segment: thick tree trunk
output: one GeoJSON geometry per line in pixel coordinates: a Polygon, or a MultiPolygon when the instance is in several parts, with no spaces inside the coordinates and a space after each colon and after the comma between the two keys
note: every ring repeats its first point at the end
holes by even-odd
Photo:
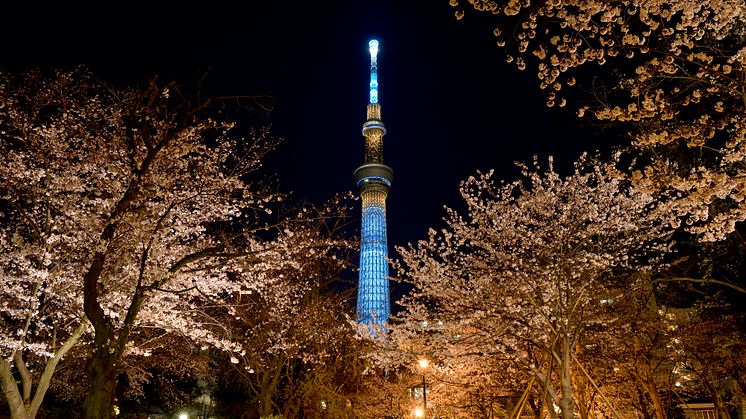
{"type": "Polygon", "coordinates": [[[132,326],[142,304],[143,298],[141,292],[136,292],[131,303],[123,325],[116,340],[112,338],[112,326],[108,319],[104,320],[103,325],[99,324],[94,341],[94,351],[86,366],[90,382],[90,386],[83,405],[85,417],[89,419],[111,419],[114,413],[115,392],[119,370],[118,365],[129,339],[132,326]]]}
{"type": "Polygon", "coordinates": [[[559,401],[559,405],[562,419],[574,419],[574,407],[572,382],[570,369],[570,360],[571,362],[569,343],[569,337],[564,337],[562,340],[560,372],[560,376],[561,396],[559,401]]]}
{"type": "Polygon", "coordinates": [[[258,407],[258,411],[260,418],[272,414],[272,398],[270,394],[264,391],[260,396],[258,402],[259,406],[258,407]]]}
{"type": "Polygon", "coordinates": [[[261,392],[258,396],[258,412],[260,417],[268,416],[272,414],[272,401],[275,391],[273,376],[276,374],[272,370],[268,371],[265,371],[262,377],[261,384],[261,392]]]}
{"type": "Polygon", "coordinates": [[[285,356],[280,356],[275,359],[265,371],[260,384],[260,393],[258,399],[259,404],[258,411],[260,417],[267,416],[273,414],[273,399],[276,394],[282,372],[285,366],[285,356]]]}
{"type": "Polygon", "coordinates": [[[112,354],[106,353],[101,354],[101,350],[90,358],[87,364],[87,371],[91,381],[89,391],[83,403],[85,417],[88,419],[111,419],[114,413],[113,409],[115,398],[115,393],[117,370],[115,362],[115,358],[112,354]]]}
{"type": "Polygon", "coordinates": [[[662,401],[658,392],[656,386],[651,368],[648,363],[643,364],[645,369],[644,374],[643,386],[646,390],[647,394],[651,401],[654,409],[655,415],[657,419],[666,419],[666,413],[662,401]]]}
{"type": "Polygon", "coordinates": [[[127,345],[138,314],[145,300],[144,291],[138,286],[133,295],[123,323],[117,334],[113,333],[115,327],[106,315],[98,300],[98,280],[103,269],[104,253],[98,253],[84,279],[84,307],[86,316],[93,326],[94,330],[94,351],[87,363],[87,371],[90,381],[90,386],[83,405],[84,414],[87,419],[112,419],[115,396],[116,380],[118,373],[118,363],[122,356],[127,345]]]}
{"type": "Polygon", "coordinates": [[[132,328],[144,300],[142,292],[138,289],[133,295],[128,312],[116,338],[113,331],[114,327],[109,319],[103,315],[103,311],[97,302],[86,314],[93,325],[95,330],[94,343],[94,351],[87,363],[86,368],[90,381],[90,387],[83,404],[84,414],[87,419],[109,419],[113,417],[113,410],[118,371],[118,365],[129,339],[132,328]]]}

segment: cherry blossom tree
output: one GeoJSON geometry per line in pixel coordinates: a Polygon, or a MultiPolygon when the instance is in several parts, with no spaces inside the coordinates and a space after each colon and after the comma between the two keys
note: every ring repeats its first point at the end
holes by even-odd
{"type": "Polygon", "coordinates": [[[676,389],[684,396],[704,396],[713,401],[718,419],[730,419],[733,406],[742,400],[743,392],[738,380],[743,378],[741,372],[746,368],[744,353],[743,314],[713,312],[702,308],[701,310],[688,310],[686,317],[679,321],[675,337],[680,351],[676,359],[676,389]]]}
{"type": "MultiPolygon", "coordinates": [[[[410,411],[422,406],[422,388],[425,381],[428,410],[432,415],[459,418],[489,418],[512,413],[514,418],[519,399],[525,399],[527,406],[533,401],[533,392],[526,393],[526,397],[521,397],[525,389],[533,387],[532,372],[514,369],[514,363],[489,345],[484,345],[480,330],[444,321],[438,317],[439,312],[428,310],[420,316],[412,317],[408,315],[406,323],[392,322],[392,334],[375,336],[372,340],[374,349],[368,356],[374,365],[385,370],[414,397],[410,404],[410,411]],[[425,369],[420,364],[423,360],[427,362],[425,369]]],[[[531,407],[526,407],[521,413],[528,414],[532,411],[531,407]]]]}
{"type": "MultiPolygon", "coordinates": [[[[334,364],[349,351],[354,355],[354,329],[349,325],[345,314],[349,309],[344,300],[329,287],[346,265],[353,248],[352,242],[340,241],[333,256],[313,249],[297,259],[297,265],[291,267],[281,266],[271,272],[277,283],[270,292],[248,292],[236,296],[228,311],[224,309],[222,313],[215,313],[215,318],[225,318],[220,322],[232,331],[242,349],[224,369],[224,394],[239,393],[241,397],[226,396],[241,412],[254,412],[261,417],[278,413],[290,418],[301,415],[300,411],[318,410],[321,400],[330,405],[345,380],[332,381],[334,377],[327,376],[334,368],[334,364]]],[[[333,233],[336,228],[328,228],[333,233]]]]}
{"type": "MultiPolygon", "coordinates": [[[[45,80],[40,74],[34,73],[17,81],[5,73],[0,82],[0,148],[5,159],[0,169],[0,205],[3,220],[0,235],[0,262],[2,278],[2,328],[0,370],[3,393],[14,418],[33,418],[38,411],[58,362],[83,336],[88,326],[82,308],[83,285],[81,280],[85,262],[79,249],[92,247],[93,240],[82,227],[89,220],[75,210],[99,198],[92,194],[84,198],[87,203],[79,202],[80,196],[72,192],[81,190],[82,177],[74,177],[60,158],[65,148],[58,142],[42,141],[42,136],[53,136],[59,128],[48,123],[57,101],[81,113],[80,124],[89,118],[90,127],[95,131],[104,118],[103,103],[97,99],[84,103],[75,100],[79,98],[71,89],[61,94],[58,88],[71,82],[65,74],[53,81],[45,80]],[[20,378],[18,386],[14,375],[16,370],[20,378]],[[47,153],[49,159],[33,155],[47,153]],[[59,211],[63,208],[73,210],[64,214],[59,211]]],[[[70,124],[71,136],[81,134],[79,124],[70,124]]],[[[79,161],[78,168],[96,163],[79,161]]]]}
{"type": "Polygon", "coordinates": [[[360,389],[352,398],[352,404],[354,408],[355,417],[378,418],[391,419],[396,418],[411,417],[415,407],[411,397],[411,377],[401,372],[384,374],[377,368],[366,369],[360,389]]]}
{"type": "Polygon", "coordinates": [[[629,131],[632,144],[653,160],[632,174],[637,182],[648,187],[663,190],[678,198],[676,208],[686,219],[687,227],[706,241],[720,240],[734,229],[735,223],[746,218],[744,160],[746,148],[746,3],[742,0],[677,0],[645,1],[565,0],[537,1],[451,0],[457,19],[474,10],[495,15],[495,35],[499,46],[504,47],[507,61],[534,72],[550,106],[571,106],[570,99],[577,99],[577,114],[602,123],[615,123],[629,131]]]}
{"type": "MultiPolygon", "coordinates": [[[[603,309],[597,312],[598,319],[606,324],[598,333],[587,333],[580,344],[576,356],[586,367],[590,374],[618,412],[625,417],[625,413],[660,418],[668,417],[671,407],[679,400],[673,400],[671,390],[674,385],[671,372],[675,365],[678,349],[671,328],[676,326],[669,317],[669,310],[656,302],[653,282],[643,277],[638,287],[627,287],[627,281],[620,281],[615,288],[613,283],[608,285],[614,292],[604,298],[603,309]]],[[[590,384],[588,394],[594,394],[590,384]]]]}
{"type": "MultiPolygon", "coordinates": [[[[615,289],[642,287],[643,279],[660,266],[662,257],[669,249],[672,217],[668,206],[654,195],[635,187],[620,175],[615,164],[583,159],[570,176],[562,177],[550,167],[546,170],[524,168],[522,181],[495,184],[490,173],[473,176],[461,184],[461,193],[466,203],[466,211],[448,210],[443,230],[430,230],[428,239],[400,250],[402,261],[398,266],[399,274],[414,286],[414,291],[401,301],[405,308],[399,323],[392,323],[392,347],[410,348],[409,353],[424,352],[443,370],[462,368],[474,357],[486,357],[515,377],[508,390],[522,387],[543,401],[542,411],[554,418],[556,405],[563,419],[595,409],[611,413],[615,409],[577,355],[589,333],[602,333],[611,326],[607,317],[598,314],[605,311],[604,300],[614,297],[615,289]],[[598,393],[591,406],[585,405],[578,385],[583,380],[598,393]],[[423,322],[437,329],[438,343],[423,345],[424,337],[433,333],[422,329],[423,322]]],[[[529,399],[518,393],[524,403],[529,399]]]]}
{"type": "MultiPolygon", "coordinates": [[[[194,400],[199,391],[209,392],[214,385],[213,359],[208,355],[216,349],[203,350],[192,341],[174,333],[165,333],[161,330],[151,329],[138,329],[132,340],[142,352],[125,356],[120,363],[116,386],[116,407],[121,415],[135,415],[149,412],[154,406],[167,412],[194,400]]],[[[79,412],[86,395],[88,384],[85,365],[92,348],[84,341],[73,348],[60,363],[51,381],[47,397],[40,410],[39,416],[46,417],[75,416],[75,412],[79,412]]]]}
{"type": "Polygon", "coordinates": [[[46,76],[36,73],[15,77],[5,74],[0,85],[0,146],[7,163],[1,168],[0,185],[4,223],[1,239],[4,287],[3,310],[3,390],[16,418],[35,413],[57,360],[90,328],[93,350],[86,366],[91,386],[84,404],[87,417],[111,418],[116,380],[122,358],[129,353],[146,353],[131,340],[140,327],[176,333],[201,344],[239,353],[241,348],[226,329],[212,319],[205,307],[219,305],[243,291],[264,292],[277,281],[270,273],[297,265],[299,259],[315,248],[319,253],[338,244],[336,240],[291,222],[290,217],[273,215],[271,207],[283,197],[253,175],[261,165],[261,159],[277,142],[263,129],[244,137],[237,135],[233,123],[220,118],[220,109],[212,102],[182,93],[176,85],[153,82],[142,88],[120,89],[94,81],[84,70],[46,76]],[[31,379],[24,379],[20,390],[12,377],[13,368],[25,377],[24,355],[46,363],[50,371],[38,383],[35,398],[29,402],[31,379]]]}

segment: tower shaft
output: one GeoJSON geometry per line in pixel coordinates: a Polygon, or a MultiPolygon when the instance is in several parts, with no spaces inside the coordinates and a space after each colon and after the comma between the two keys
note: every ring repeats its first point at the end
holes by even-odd
{"type": "Polygon", "coordinates": [[[381,108],[378,102],[378,88],[377,65],[378,41],[370,41],[371,63],[370,101],[367,107],[366,118],[362,132],[365,139],[364,163],[355,172],[356,185],[359,189],[362,203],[362,215],[360,261],[360,271],[358,287],[357,314],[358,322],[366,324],[383,323],[387,321],[390,314],[386,214],[386,200],[393,176],[392,169],[383,163],[383,137],[387,131],[381,119],[381,108]]]}

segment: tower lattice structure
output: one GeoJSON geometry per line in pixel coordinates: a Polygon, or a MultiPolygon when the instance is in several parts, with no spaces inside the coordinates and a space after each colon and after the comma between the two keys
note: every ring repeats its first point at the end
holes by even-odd
{"type": "Polygon", "coordinates": [[[393,170],[383,163],[383,140],[386,130],[381,118],[381,107],[378,101],[378,68],[377,63],[378,41],[372,39],[369,44],[371,60],[370,85],[370,98],[367,108],[367,117],[362,129],[365,145],[364,164],[357,168],[354,174],[355,181],[360,193],[362,204],[362,215],[359,284],[358,282],[357,321],[365,324],[382,324],[387,321],[390,314],[386,216],[386,200],[393,176],[393,170]]]}

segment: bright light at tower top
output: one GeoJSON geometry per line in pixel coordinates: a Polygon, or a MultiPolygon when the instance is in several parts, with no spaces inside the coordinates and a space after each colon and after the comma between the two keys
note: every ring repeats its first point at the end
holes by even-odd
{"type": "Polygon", "coordinates": [[[369,41],[369,49],[371,57],[371,59],[375,60],[377,58],[379,42],[378,41],[374,39],[369,41]]]}
{"type": "Polygon", "coordinates": [[[369,49],[371,57],[371,69],[370,92],[370,104],[378,103],[378,90],[377,67],[377,58],[379,42],[375,39],[369,41],[369,49]]]}

